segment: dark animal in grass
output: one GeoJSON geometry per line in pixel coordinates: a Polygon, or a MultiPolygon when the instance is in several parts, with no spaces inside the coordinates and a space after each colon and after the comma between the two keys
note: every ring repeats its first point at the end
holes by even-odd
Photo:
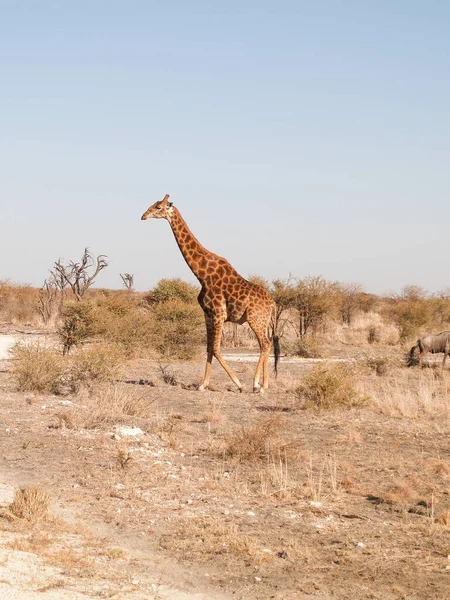
{"type": "Polygon", "coordinates": [[[419,364],[422,369],[423,363],[423,359],[426,354],[430,352],[431,354],[443,353],[442,370],[444,368],[447,355],[450,354],[450,331],[445,331],[435,335],[430,335],[420,338],[410,351],[410,360],[412,361],[416,348],[419,348],[419,364]]]}

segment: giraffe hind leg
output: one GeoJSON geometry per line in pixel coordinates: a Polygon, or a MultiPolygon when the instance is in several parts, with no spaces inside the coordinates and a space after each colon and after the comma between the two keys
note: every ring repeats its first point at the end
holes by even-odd
{"type": "Polygon", "coordinates": [[[260,355],[254,375],[253,384],[253,392],[262,392],[268,388],[268,360],[270,352],[271,342],[267,334],[267,327],[264,323],[263,327],[258,323],[250,319],[249,324],[256,336],[260,347],[260,355]],[[260,380],[261,372],[262,370],[263,384],[261,389],[260,380]]]}

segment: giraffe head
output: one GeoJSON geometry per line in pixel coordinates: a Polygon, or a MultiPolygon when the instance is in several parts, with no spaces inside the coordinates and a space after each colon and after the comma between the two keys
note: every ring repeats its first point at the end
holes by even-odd
{"type": "Polygon", "coordinates": [[[144,220],[151,218],[165,218],[170,222],[172,211],[172,203],[168,201],[169,195],[166,194],[163,200],[155,203],[147,209],[147,211],[142,215],[141,219],[144,220]]]}

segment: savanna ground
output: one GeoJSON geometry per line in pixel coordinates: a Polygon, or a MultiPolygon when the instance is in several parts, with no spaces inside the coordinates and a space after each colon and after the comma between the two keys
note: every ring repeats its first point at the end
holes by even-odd
{"type": "MultiPolygon", "coordinates": [[[[17,391],[7,360],[0,375],[2,484],[15,487],[36,487],[50,495],[49,517],[34,522],[11,516],[6,502],[1,523],[3,544],[1,569],[7,569],[12,551],[35,554],[39,565],[16,581],[27,590],[54,590],[53,598],[64,598],[64,593],[76,591],[94,597],[129,598],[164,598],[166,587],[204,594],[203,598],[288,599],[312,597],[331,598],[445,598],[449,597],[450,551],[449,374],[435,369],[405,369],[393,363],[382,376],[369,369],[360,369],[357,384],[361,393],[353,408],[308,409],[293,392],[310,365],[299,362],[281,362],[279,378],[265,396],[234,392],[225,374],[216,365],[213,372],[214,391],[200,393],[193,388],[204,368],[200,362],[175,361],[168,366],[152,359],[129,360],[119,382],[62,397],[17,391]],[[140,428],[142,433],[130,436],[118,427],[140,428]]],[[[249,389],[253,363],[232,362],[249,389]]],[[[14,585],[7,574],[2,576],[2,586],[14,585]]],[[[352,359],[355,350],[338,353],[352,359]]]]}
{"type": "Polygon", "coordinates": [[[40,328],[5,321],[2,333],[22,332],[23,341],[0,366],[0,463],[0,592],[4,598],[79,600],[98,597],[126,600],[193,599],[291,600],[308,598],[371,599],[447,599],[450,595],[450,431],[449,372],[431,358],[423,370],[405,364],[405,350],[411,346],[408,327],[416,328],[421,315],[443,315],[443,305],[420,300],[398,299],[400,321],[388,320],[386,312],[357,309],[349,324],[323,318],[316,335],[294,338],[289,351],[286,338],[278,376],[264,396],[250,393],[256,348],[244,329],[237,341],[231,329],[224,340],[230,363],[247,389],[240,395],[217,363],[213,363],[212,390],[201,393],[196,389],[204,369],[203,356],[192,349],[204,341],[192,336],[195,326],[204,331],[189,297],[184,305],[166,298],[148,310],[130,296],[112,298],[106,295],[98,305],[78,303],[62,313],[58,324],[40,328]],[[70,336],[73,344],[63,357],[60,344],[70,336]],[[323,360],[293,357],[292,347],[297,354],[321,355],[323,360]],[[73,339],[83,323],[83,339],[73,339]]]}

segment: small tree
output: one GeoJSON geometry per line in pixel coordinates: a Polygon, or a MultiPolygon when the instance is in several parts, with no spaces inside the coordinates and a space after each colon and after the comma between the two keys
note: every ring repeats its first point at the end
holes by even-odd
{"type": "Polygon", "coordinates": [[[355,283],[349,283],[347,284],[339,284],[340,310],[342,322],[348,325],[351,325],[352,320],[356,311],[360,308],[360,299],[362,291],[362,285],[355,283]]]}
{"type": "Polygon", "coordinates": [[[391,300],[390,311],[390,315],[398,326],[400,330],[400,337],[403,341],[415,337],[421,332],[424,327],[432,321],[432,307],[426,291],[422,287],[411,285],[404,287],[399,295],[393,295],[391,300]]]}
{"type": "Polygon", "coordinates": [[[283,314],[285,313],[295,306],[296,291],[291,274],[287,279],[277,279],[272,282],[272,295],[276,304],[277,314],[277,329],[280,335],[282,335],[285,326],[288,321],[288,318],[282,318],[283,314]]]}
{"type": "Polygon", "coordinates": [[[301,339],[310,329],[315,333],[319,325],[324,321],[325,317],[336,311],[338,303],[339,287],[336,282],[330,282],[319,276],[309,276],[297,282],[295,298],[294,302],[299,314],[299,327],[298,332],[301,339]]]}
{"type": "Polygon", "coordinates": [[[123,282],[123,284],[128,293],[133,291],[134,283],[134,274],[126,273],[122,274],[119,274],[123,282]]]}
{"type": "Polygon", "coordinates": [[[44,324],[47,324],[55,313],[55,306],[58,296],[58,289],[54,283],[51,278],[45,280],[42,286],[39,291],[38,311],[41,316],[43,320],[44,324]]]}
{"type": "Polygon", "coordinates": [[[65,266],[59,258],[54,264],[54,268],[51,273],[55,281],[60,281],[61,283],[70,287],[77,301],[80,301],[89,287],[95,282],[95,279],[100,272],[102,270],[108,266],[105,255],[99,255],[95,260],[86,247],[79,263],[71,261],[65,266]],[[91,273],[88,271],[95,269],[91,273]]]}

